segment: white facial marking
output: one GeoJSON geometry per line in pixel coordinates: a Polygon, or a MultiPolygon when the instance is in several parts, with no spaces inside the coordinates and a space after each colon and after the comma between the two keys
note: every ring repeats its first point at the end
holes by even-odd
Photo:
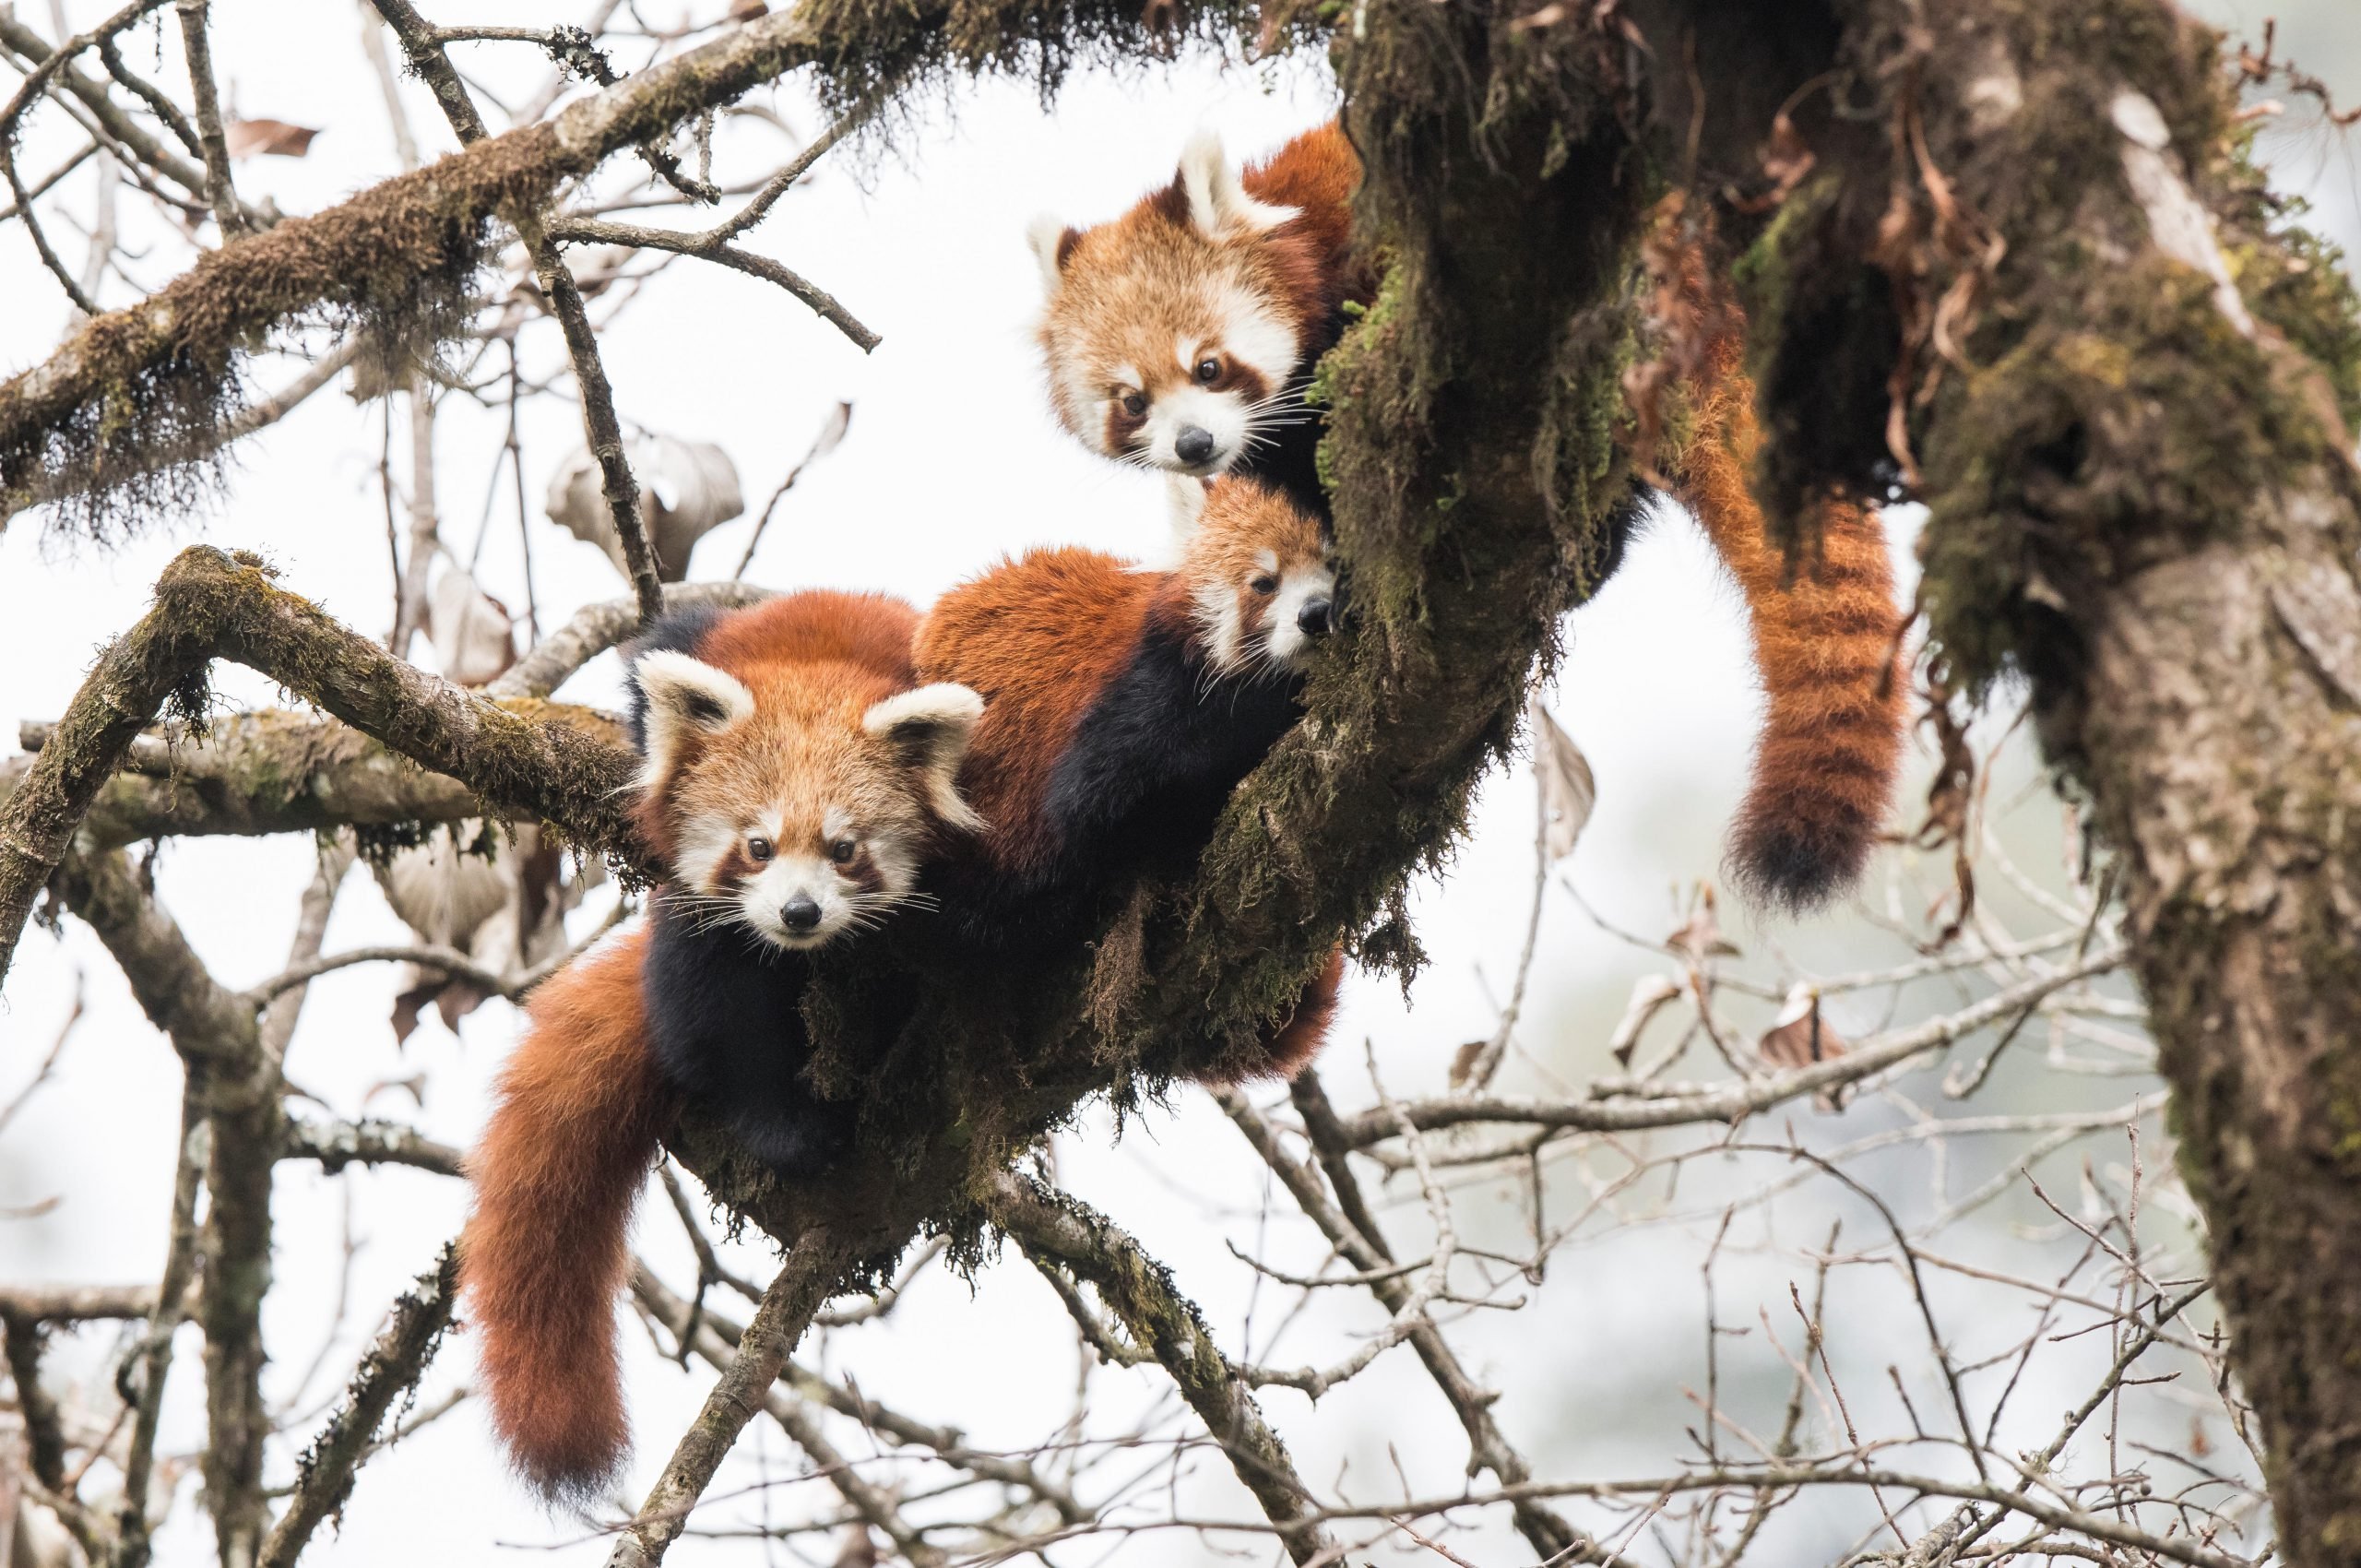
{"type": "Polygon", "coordinates": [[[1293,669],[1310,646],[1312,637],[1302,629],[1299,619],[1305,606],[1315,600],[1334,601],[1335,572],[1325,564],[1298,568],[1286,574],[1264,617],[1264,645],[1272,660],[1283,668],[1293,669]]]}
{"type": "Polygon", "coordinates": [[[742,885],[739,902],[742,918],[758,934],[776,944],[792,950],[814,949],[842,932],[855,918],[857,907],[851,900],[859,892],[825,857],[805,853],[780,854],[742,885]],[[817,922],[800,929],[789,925],[785,910],[806,898],[818,907],[817,922]]]}
{"type": "Polygon", "coordinates": [[[1216,344],[1221,350],[1261,375],[1275,392],[1296,372],[1299,349],[1295,330],[1271,309],[1264,298],[1238,282],[1223,285],[1212,304],[1220,329],[1216,344]]]}
{"type": "Polygon", "coordinates": [[[1255,560],[1264,573],[1276,574],[1278,567],[1278,559],[1275,551],[1266,548],[1257,552],[1255,560]]]}
{"type": "Polygon", "coordinates": [[[1200,586],[1193,595],[1198,624],[1204,636],[1213,669],[1225,674],[1235,671],[1240,665],[1244,629],[1235,588],[1230,584],[1216,581],[1200,586]]]}
{"type": "Polygon", "coordinates": [[[735,825],[725,820],[708,818],[687,822],[680,834],[674,872],[682,884],[700,892],[709,894],[720,891],[718,881],[720,867],[744,836],[735,825]]]}
{"type": "Polygon", "coordinates": [[[1237,391],[1216,392],[1192,385],[1168,392],[1154,401],[1137,439],[1141,449],[1154,465],[1186,474],[1215,475],[1228,469],[1245,450],[1250,420],[1244,397],[1237,391]],[[1180,458],[1176,445],[1183,432],[1193,428],[1206,431],[1214,440],[1210,457],[1194,464],[1180,458]]]}

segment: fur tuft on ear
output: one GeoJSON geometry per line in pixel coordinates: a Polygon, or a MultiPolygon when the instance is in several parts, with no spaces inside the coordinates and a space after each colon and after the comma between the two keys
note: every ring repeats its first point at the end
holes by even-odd
{"type": "Polygon", "coordinates": [[[986,824],[957,791],[957,775],[975,729],[984,714],[985,699],[969,686],[941,682],[901,693],[872,705],[862,717],[865,732],[896,747],[906,763],[919,769],[925,777],[930,802],[937,816],[948,826],[974,832],[982,830],[986,824]]]}
{"type": "Polygon", "coordinates": [[[654,649],[640,656],[631,666],[631,677],[645,701],[645,765],[642,780],[651,785],[670,773],[685,742],[695,737],[721,733],[750,718],[755,707],[753,694],[742,682],[721,670],[673,649],[654,649]]]}
{"type": "Polygon", "coordinates": [[[1297,216],[1297,208],[1262,203],[1246,192],[1238,170],[1227,160],[1218,132],[1207,128],[1195,134],[1184,148],[1177,177],[1187,197],[1192,221],[1202,237],[1217,241],[1238,231],[1262,233],[1297,216]]]}
{"type": "Polygon", "coordinates": [[[1081,232],[1052,214],[1045,212],[1036,216],[1027,227],[1027,242],[1040,267],[1046,292],[1054,294],[1062,282],[1062,270],[1081,232]]]}

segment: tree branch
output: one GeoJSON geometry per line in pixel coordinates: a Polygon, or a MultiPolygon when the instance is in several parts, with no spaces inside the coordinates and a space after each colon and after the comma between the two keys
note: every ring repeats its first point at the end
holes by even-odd
{"type": "Polygon", "coordinates": [[[609,1559],[609,1568],[654,1568],[685,1527],[689,1515],[749,1420],[763,1404],[766,1392],[849,1260],[847,1252],[824,1232],[808,1232],[798,1239],[742,1337],[734,1356],[634,1519],[625,1527],[609,1559]]]}
{"type": "Polygon", "coordinates": [[[30,907],[106,778],[170,698],[192,702],[207,661],[219,655],[260,670],[365,732],[471,787],[492,811],[543,819],[584,846],[628,855],[634,841],[624,799],[638,770],[631,754],[564,723],[524,719],[398,660],[274,584],[259,562],[197,546],[182,553],[159,582],[155,610],[105,651],[20,783],[0,808],[0,962],[12,953],[30,907]]]}
{"type": "Polygon", "coordinates": [[[1299,1564],[1330,1560],[1335,1549],[1323,1531],[1306,1520],[1316,1507],[1277,1434],[1269,1428],[1249,1390],[1236,1378],[1194,1307],[1172,1288],[1169,1274],[1113,1223],[1073,1199],[1005,1171],[994,1182],[990,1207],[993,1222],[1028,1252],[1055,1259],[1090,1281],[1139,1342],[1152,1350],[1280,1535],[1291,1559],[1299,1564]]]}
{"type": "Polygon", "coordinates": [[[395,1302],[391,1318],[353,1372],[345,1400],[299,1459],[294,1496],[264,1541],[255,1568],[291,1568],[319,1524],[340,1509],[350,1493],[356,1469],[371,1451],[372,1439],[394,1400],[417,1384],[451,1319],[456,1290],[457,1248],[446,1242],[434,1267],[418,1277],[410,1290],[395,1302]]]}

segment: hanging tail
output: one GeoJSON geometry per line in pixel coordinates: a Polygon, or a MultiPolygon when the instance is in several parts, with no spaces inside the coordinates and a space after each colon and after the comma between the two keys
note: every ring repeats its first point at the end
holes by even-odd
{"type": "Polygon", "coordinates": [[[529,1028],[498,1082],[498,1107],[469,1164],[477,1198],[463,1241],[460,1279],[468,1316],[481,1333],[481,1360],[495,1428],[520,1472],[550,1500],[584,1500],[616,1474],[628,1452],[629,1435],[620,1384],[615,1312],[629,1264],[628,1222],[658,1146],[666,1099],[645,1040],[640,970],[647,937],[642,930],[567,968],[536,989],[528,1006],[529,1028]]]}
{"type": "Polygon", "coordinates": [[[1744,594],[1768,707],[1747,795],[1732,829],[1732,879],[1746,895],[1797,913],[1848,891],[1865,869],[1888,812],[1902,763],[1907,690],[1888,544],[1876,513],[1847,501],[1825,501],[1817,518],[1818,550],[1794,564],[1769,539],[1747,479],[1759,440],[1751,382],[1738,363],[1739,333],[1735,314],[1696,389],[1702,402],[1679,491],[1744,594]]]}

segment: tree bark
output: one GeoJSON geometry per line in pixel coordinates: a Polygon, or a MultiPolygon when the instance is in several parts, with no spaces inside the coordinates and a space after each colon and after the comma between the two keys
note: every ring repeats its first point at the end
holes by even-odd
{"type": "Polygon", "coordinates": [[[1761,189],[1773,102],[1809,103],[1818,71],[1846,120],[1804,107],[1788,133],[1818,160],[1769,224],[1726,205],[1720,214],[1759,334],[1751,348],[1772,441],[1756,481],[1774,508],[1822,489],[1869,491],[1899,470],[1928,503],[1925,595],[1937,673],[1974,695],[2008,672],[2028,676],[2044,746],[2122,871],[2123,916],[2174,1095],[2180,1162],[2205,1217],[2238,1375],[2260,1419],[2282,1553],[2296,1568],[2361,1562],[2361,962],[2352,935],[2361,910],[2361,493],[2351,455],[2361,354],[2351,291],[2330,256],[2284,224],[2240,150],[2235,89],[2210,34],[2157,0],[2073,0],[1940,7],[1880,0],[1835,6],[1642,6],[1658,61],[1683,57],[1683,30],[1738,46],[1698,49],[1703,115],[1668,102],[1703,164],[1761,189]],[[1791,51],[1842,19],[1842,42],[1818,62],[1791,51]]]}

